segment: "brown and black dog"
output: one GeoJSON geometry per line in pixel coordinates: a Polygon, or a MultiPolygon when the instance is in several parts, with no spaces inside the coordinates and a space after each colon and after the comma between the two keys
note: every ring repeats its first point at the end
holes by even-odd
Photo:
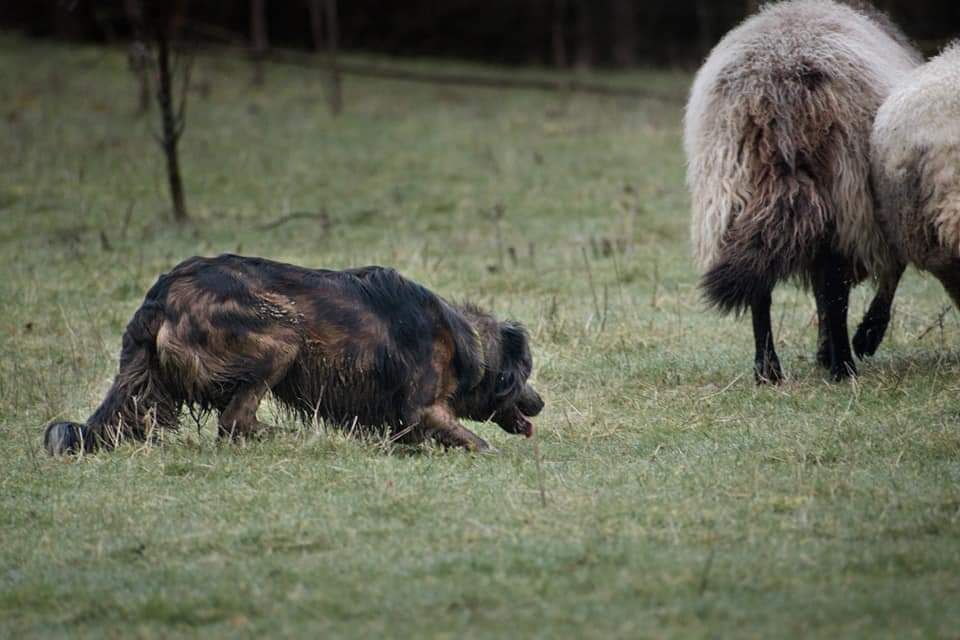
{"type": "Polygon", "coordinates": [[[489,444],[457,422],[459,418],[491,420],[510,433],[532,435],[531,418],[541,412],[544,402],[527,381],[533,367],[526,330],[516,322],[502,322],[471,305],[455,306],[391,269],[374,266],[340,271],[309,269],[252,257],[225,255],[214,258],[191,257],[157,280],[124,332],[118,373],[108,395],[86,423],[54,422],[47,427],[43,441],[51,455],[108,447],[125,437],[145,439],[154,428],[176,428],[182,406],[219,411],[219,436],[251,436],[266,427],[256,418],[257,407],[268,392],[306,422],[320,417],[338,425],[387,428],[398,440],[415,443],[431,438],[445,445],[485,451],[489,444]]]}

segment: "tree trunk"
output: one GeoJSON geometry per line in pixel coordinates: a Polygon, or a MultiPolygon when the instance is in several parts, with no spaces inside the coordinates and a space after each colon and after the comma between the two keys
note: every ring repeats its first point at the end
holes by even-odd
{"type": "Polygon", "coordinates": [[[576,66],[581,69],[588,69],[593,66],[594,58],[594,35],[593,30],[592,9],[593,3],[589,0],[578,0],[577,7],[576,40],[576,66]]]}
{"type": "Polygon", "coordinates": [[[149,74],[149,63],[144,30],[144,18],[143,9],[140,0],[125,0],[124,4],[126,15],[131,27],[132,40],[128,48],[128,59],[129,67],[138,80],[138,99],[137,114],[142,115],[148,112],[151,100],[149,74]]]}
{"type": "Polygon", "coordinates": [[[636,64],[636,50],[637,38],[636,17],[633,0],[612,0],[612,8],[613,60],[616,65],[623,67],[630,67],[636,64]]]}
{"type": "Polygon", "coordinates": [[[566,68],[567,63],[565,24],[565,17],[567,4],[565,0],[553,0],[551,40],[554,66],[561,69],[566,68]]]}
{"type": "Polygon", "coordinates": [[[168,34],[161,27],[157,34],[157,50],[159,79],[157,96],[162,118],[162,147],[166,157],[168,178],[173,207],[174,218],[179,222],[185,222],[189,218],[185,203],[185,197],[180,172],[178,156],[178,141],[183,129],[182,113],[179,118],[174,114],[173,95],[168,34]]]}
{"type": "Polygon", "coordinates": [[[310,25],[314,48],[318,52],[322,50],[324,46],[323,17],[323,0],[309,0],[309,5],[310,25]]]}
{"type": "Polygon", "coordinates": [[[528,0],[521,4],[525,5],[520,18],[523,27],[522,31],[518,29],[515,35],[518,41],[526,43],[524,49],[525,65],[540,67],[545,65],[545,56],[549,56],[549,36],[544,37],[545,33],[549,34],[551,0],[528,0]]]}
{"type": "Polygon", "coordinates": [[[263,61],[266,55],[269,45],[267,28],[266,5],[266,0],[251,0],[250,5],[251,34],[252,38],[254,63],[254,74],[253,81],[256,86],[264,85],[264,70],[263,61]]]}
{"type": "Polygon", "coordinates": [[[338,115],[342,109],[342,91],[341,80],[337,57],[338,53],[339,27],[336,0],[324,0],[324,16],[326,24],[329,78],[329,91],[328,96],[331,111],[333,115],[338,115]]]}

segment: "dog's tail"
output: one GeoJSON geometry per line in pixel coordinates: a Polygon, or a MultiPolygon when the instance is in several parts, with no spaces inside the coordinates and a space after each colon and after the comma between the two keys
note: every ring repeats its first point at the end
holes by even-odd
{"type": "Polygon", "coordinates": [[[119,370],[107,395],[85,424],[66,422],[55,422],[47,427],[44,437],[45,448],[53,455],[115,447],[124,438],[146,439],[157,428],[175,428],[181,404],[169,393],[163,381],[157,356],[156,337],[163,320],[162,305],[148,295],[147,299],[130,321],[123,336],[119,370]]]}

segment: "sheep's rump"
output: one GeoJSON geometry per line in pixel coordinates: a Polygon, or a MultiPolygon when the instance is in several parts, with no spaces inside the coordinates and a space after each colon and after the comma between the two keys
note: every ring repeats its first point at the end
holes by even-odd
{"type": "Polygon", "coordinates": [[[960,259],[960,41],[956,41],[939,55],[914,71],[887,99],[878,112],[871,137],[874,182],[878,201],[878,216],[884,231],[902,263],[912,263],[923,269],[936,270],[946,267],[960,259]]]}
{"type": "MultiPolygon", "coordinates": [[[[885,247],[876,226],[869,180],[869,135],[876,110],[897,81],[919,63],[919,57],[886,18],[825,0],[798,0],[770,5],[727,34],[713,50],[695,78],[686,110],[684,140],[693,210],[692,233],[696,262],[705,271],[725,268],[773,282],[791,276],[804,276],[816,252],[826,246],[851,259],[861,278],[887,260],[885,247]]],[[[745,305],[750,300],[713,301],[727,309],[745,305]]]]}

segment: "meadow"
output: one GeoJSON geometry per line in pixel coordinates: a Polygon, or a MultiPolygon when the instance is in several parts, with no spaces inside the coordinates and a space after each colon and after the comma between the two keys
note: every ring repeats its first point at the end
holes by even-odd
{"type": "MultiPolygon", "coordinates": [[[[607,83],[651,89],[650,99],[425,85],[346,77],[344,113],[334,119],[326,109],[321,75],[310,69],[268,64],[265,87],[252,87],[246,60],[209,55],[196,59],[181,158],[192,223],[180,227],[171,222],[162,155],[153,139],[157,115],[135,116],[136,88],[121,49],[46,44],[3,35],[0,39],[0,517],[0,637],[664,637],[957,637],[960,627],[960,324],[938,282],[910,272],[902,285],[888,339],[852,382],[831,384],[815,361],[816,320],[812,296],[788,286],[774,293],[774,330],[788,382],[774,389],[753,384],[750,321],[719,317],[704,308],[690,254],[680,119],[690,74],[653,70],[599,77],[607,83]],[[268,404],[260,412],[279,429],[260,443],[217,444],[214,422],[183,417],[182,430],[153,445],[128,443],[111,453],[53,460],[41,448],[42,426],[54,419],[85,420],[111,384],[125,324],[157,276],[188,256],[236,252],[318,267],[388,264],[449,299],[474,301],[529,327],[535,354],[534,382],[547,402],[534,442],[506,434],[491,424],[469,424],[499,450],[495,456],[398,445],[288,420],[268,404]]],[[[868,284],[855,289],[850,326],[858,320],[872,292],[868,284]]],[[[413,61],[432,71],[467,67],[445,62],[413,61]]]]}

